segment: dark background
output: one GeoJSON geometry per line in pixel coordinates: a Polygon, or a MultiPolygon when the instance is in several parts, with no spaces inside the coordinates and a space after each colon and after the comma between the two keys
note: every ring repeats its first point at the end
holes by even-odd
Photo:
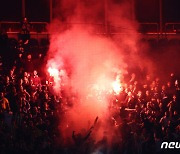
{"type": "MultiPolygon", "coordinates": [[[[26,12],[26,16],[27,16],[29,20],[34,22],[36,21],[40,21],[49,22],[49,11],[50,13],[49,4],[49,0],[25,0],[26,12]]],[[[0,21],[21,21],[22,17],[22,0],[0,0],[1,1],[0,8],[0,21]]]]}
{"type": "MultiPolygon", "coordinates": [[[[158,22],[159,20],[159,0],[134,0],[135,4],[135,15],[136,17],[139,22],[158,22]]],[[[25,0],[26,2],[26,15],[29,19],[31,21],[42,21],[49,22],[49,11],[50,13],[49,6],[49,0],[25,0]]],[[[21,11],[22,13],[22,6],[21,1],[23,0],[0,0],[0,21],[20,21],[22,18],[21,11]]],[[[163,22],[180,22],[180,0],[162,0],[163,2],[163,22]]],[[[120,0],[115,0],[118,1],[122,1],[120,0]]]]}
{"type": "MultiPolygon", "coordinates": [[[[158,22],[159,20],[159,0],[135,0],[135,7],[136,17],[138,21],[143,22],[158,22]]],[[[162,0],[162,2],[163,22],[180,22],[180,0],[162,0]]]]}

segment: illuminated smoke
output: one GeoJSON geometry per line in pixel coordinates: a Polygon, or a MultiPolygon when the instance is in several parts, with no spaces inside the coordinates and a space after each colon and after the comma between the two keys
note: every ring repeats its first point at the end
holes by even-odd
{"type": "Polygon", "coordinates": [[[123,12],[129,6],[128,2],[122,5],[120,4],[113,9],[113,4],[112,6],[113,14],[117,13],[119,16],[110,17],[109,20],[113,25],[116,21],[121,24],[124,22],[127,29],[122,28],[123,35],[119,35],[118,38],[106,36],[108,35],[97,34],[93,33],[97,30],[97,25],[93,24],[72,24],[68,25],[67,22],[86,23],[88,18],[90,22],[103,23],[104,25],[103,15],[101,15],[102,5],[100,5],[103,1],[92,0],[93,8],[88,5],[86,6],[84,1],[79,1],[78,6],[74,0],[63,0],[60,5],[62,14],[61,21],[56,20],[50,27],[51,36],[50,41],[50,47],[48,53],[48,57],[47,68],[53,69],[49,72],[54,76],[56,83],[54,87],[56,92],[61,91],[62,87],[60,86],[64,77],[68,86],[63,87],[67,96],[66,100],[63,100],[63,104],[72,103],[72,107],[68,109],[60,124],[60,128],[65,138],[71,137],[73,130],[78,131],[82,129],[89,129],[93,122],[96,116],[100,117],[98,121],[101,125],[95,133],[94,138],[98,140],[102,139],[104,132],[109,130],[113,131],[109,135],[109,140],[112,136],[114,127],[106,122],[110,115],[108,107],[110,106],[109,95],[113,93],[117,95],[122,91],[123,75],[127,73],[127,67],[132,65],[135,66],[138,62],[138,49],[136,44],[138,39],[138,36],[135,29],[136,25],[129,20],[123,12]],[[61,77],[57,71],[64,70],[64,73],[61,77]],[[70,6],[70,12],[68,12],[70,6]],[[74,96],[75,93],[78,96],[74,96]]]}
{"type": "Polygon", "coordinates": [[[49,67],[48,70],[48,71],[50,75],[50,76],[54,77],[56,81],[60,80],[59,76],[59,72],[58,69],[49,67]]]}
{"type": "MultiPolygon", "coordinates": [[[[67,75],[69,86],[72,88],[67,92],[70,96],[72,91],[78,94],[78,98],[77,102],[72,101],[73,105],[67,112],[60,129],[68,134],[62,133],[66,136],[70,136],[73,130],[79,131],[84,128],[87,130],[93,122],[94,118],[98,116],[100,120],[105,122],[108,117],[109,113],[108,108],[110,104],[107,96],[112,92],[116,94],[120,93],[121,89],[121,77],[126,71],[127,64],[124,61],[124,56],[119,48],[112,40],[103,36],[93,34],[84,30],[85,27],[78,26],[59,34],[52,35],[51,39],[51,43],[49,53],[50,57],[46,67],[52,69],[54,73],[54,77],[57,78],[56,83],[54,87],[56,91],[60,91],[61,80],[59,80],[59,73],[57,70],[65,69],[67,75]],[[66,127],[62,127],[63,123],[66,127]],[[68,133],[66,132],[68,127],[68,133]]],[[[103,123],[103,127],[96,132],[95,139],[100,139],[103,137],[103,133],[107,127],[103,123]]]]}
{"type": "MultiPolygon", "coordinates": [[[[109,109],[110,102],[109,95],[117,95],[121,93],[125,82],[123,76],[128,73],[136,73],[139,71],[144,71],[154,76],[154,71],[158,70],[151,61],[151,59],[156,60],[156,66],[161,69],[170,70],[176,61],[179,67],[177,58],[178,58],[179,52],[172,52],[176,47],[169,49],[169,51],[166,55],[148,53],[148,44],[139,41],[139,35],[137,32],[138,24],[131,17],[132,13],[130,0],[107,0],[108,4],[107,17],[104,13],[104,0],[56,0],[57,4],[56,5],[55,13],[56,18],[49,28],[51,34],[50,39],[50,47],[48,53],[47,69],[48,73],[54,77],[55,82],[54,89],[56,94],[60,95],[63,88],[63,98],[62,103],[65,107],[66,111],[64,115],[59,115],[61,120],[59,124],[64,143],[71,137],[73,131],[79,132],[83,129],[87,130],[92,126],[94,119],[98,116],[99,118],[92,135],[96,142],[102,139],[105,134],[110,145],[112,141],[113,135],[117,135],[114,130],[119,123],[111,117],[111,113],[109,109]],[[109,31],[116,34],[115,35],[103,34],[109,31]],[[115,121],[115,126],[110,121],[110,120],[115,121]],[[104,17],[108,18],[106,23],[104,17]],[[70,103],[71,107],[65,105],[70,103]],[[167,58],[169,62],[167,67],[167,58]]],[[[131,91],[127,95],[132,96],[131,91]]],[[[159,71],[163,76],[165,75],[159,71]]],[[[98,151],[98,146],[96,150],[98,151]]]]}

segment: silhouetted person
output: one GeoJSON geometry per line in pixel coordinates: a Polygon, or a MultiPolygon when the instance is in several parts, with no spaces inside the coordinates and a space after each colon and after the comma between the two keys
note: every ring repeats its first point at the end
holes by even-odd
{"type": "Polygon", "coordinates": [[[30,23],[29,23],[27,18],[26,17],[24,18],[23,19],[21,26],[21,39],[23,40],[24,44],[28,44],[30,37],[30,23]]]}

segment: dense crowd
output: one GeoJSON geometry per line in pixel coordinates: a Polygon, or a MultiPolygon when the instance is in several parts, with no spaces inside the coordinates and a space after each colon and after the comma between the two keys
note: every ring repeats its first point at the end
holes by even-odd
{"type": "Polygon", "coordinates": [[[57,136],[59,136],[58,125],[58,118],[57,114],[60,102],[59,98],[56,98],[49,90],[48,84],[44,82],[45,78],[43,76],[41,68],[43,67],[44,61],[44,57],[42,53],[33,53],[33,55],[27,52],[28,44],[25,44],[21,39],[12,49],[12,44],[7,37],[1,35],[1,50],[0,73],[0,137],[0,153],[41,153],[39,152],[47,153],[52,153],[48,150],[53,149],[52,146],[56,146],[55,141],[57,136]]]}
{"type": "Polygon", "coordinates": [[[178,77],[174,74],[169,75],[169,80],[163,82],[159,77],[153,78],[147,74],[144,79],[139,79],[137,74],[133,73],[124,77],[126,81],[122,86],[122,90],[120,94],[111,95],[110,100],[109,110],[111,114],[107,121],[115,128],[112,137],[113,142],[109,143],[105,132],[103,139],[97,142],[92,139],[91,132],[97,129],[90,129],[88,133],[83,137],[79,134],[73,132],[69,144],[64,144],[59,128],[60,121],[62,116],[65,112],[64,108],[71,108],[70,104],[63,94],[59,97],[54,94],[51,82],[47,82],[49,78],[44,74],[45,58],[44,53],[29,53],[25,50],[28,44],[24,44],[20,40],[13,50],[13,55],[7,55],[11,49],[8,43],[3,38],[0,45],[4,44],[1,50],[5,50],[6,54],[1,53],[0,66],[0,149],[0,153],[62,153],[66,154],[70,153],[85,154],[91,153],[106,154],[120,154],[148,154],[169,152],[172,153],[177,151],[169,151],[160,149],[162,141],[180,141],[180,119],[179,115],[180,111],[180,90],[178,77]]]}
{"type": "Polygon", "coordinates": [[[164,153],[168,152],[173,153],[173,151],[161,150],[161,143],[164,141],[170,142],[173,141],[180,141],[180,119],[179,115],[180,109],[180,97],[179,80],[172,72],[169,76],[169,80],[167,82],[161,81],[158,77],[152,78],[147,74],[144,80],[138,80],[135,74],[133,73],[127,83],[123,88],[123,92],[114,100],[112,108],[120,107],[120,111],[117,116],[117,108],[113,117],[115,126],[120,127],[121,133],[121,149],[117,149],[122,153],[156,153],[164,153]],[[116,121],[119,117],[121,122],[116,121]]]}

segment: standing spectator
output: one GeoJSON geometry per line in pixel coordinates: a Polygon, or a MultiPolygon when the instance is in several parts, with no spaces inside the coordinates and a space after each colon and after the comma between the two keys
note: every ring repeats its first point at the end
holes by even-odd
{"type": "Polygon", "coordinates": [[[30,37],[30,24],[27,18],[25,17],[24,16],[21,26],[21,39],[23,40],[24,44],[28,44],[30,37]]]}
{"type": "Polygon", "coordinates": [[[36,87],[40,85],[41,81],[39,76],[38,75],[37,71],[35,70],[34,69],[32,79],[31,80],[33,81],[33,85],[37,86],[36,87]]]}
{"type": "Polygon", "coordinates": [[[4,97],[4,93],[2,92],[0,92],[0,113],[5,111],[10,112],[10,107],[8,99],[4,97]]]}
{"type": "Polygon", "coordinates": [[[10,107],[14,115],[15,114],[16,114],[18,110],[18,105],[17,107],[18,101],[18,97],[17,92],[15,87],[12,87],[12,89],[8,95],[7,94],[7,99],[8,97],[10,107]]]}
{"type": "Polygon", "coordinates": [[[27,73],[32,73],[33,69],[33,65],[32,56],[33,55],[29,54],[28,53],[27,58],[25,61],[25,71],[29,72],[27,73]]]}

